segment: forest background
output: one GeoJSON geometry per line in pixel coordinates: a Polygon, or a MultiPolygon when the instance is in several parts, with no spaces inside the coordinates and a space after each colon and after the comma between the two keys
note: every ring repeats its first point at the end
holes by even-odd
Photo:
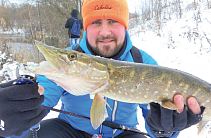
{"type": "MultiPolygon", "coordinates": [[[[16,3],[12,3],[8,0],[0,0],[0,30],[1,34],[6,34],[6,32],[10,32],[26,34],[27,37],[23,36],[22,42],[32,43],[33,55],[23,56],[27,51],[22,50],[17,52],[17,50],[12,52],[12,47],[8,46],[8,41],[13,42],[16,40],[14,39],[5,39],[0,36],[0,51],[6,51],[7,57],[19,62],[25,62],[30,61],[39,62],[44,59],[39,57],[40,55],[37,49],[34,45],[34,40],[38,40],[43,41],[48,44],[54,46],[64,48],[70,45],[69,44],[67,30],[64,26],[68,17],[70,17],[70,11],[74,8],[79,11],[79,16],[81,19],[81,12],[82,0],[26,0],[18,4],[16,3]],[[10,56],[12,53],[12,57],[10,56]]],[[[202,1],[209,10],[211,6],[211,0],[188,0],[184,1],[178,0],[141,0],[134,2],[133,0],[129,0],[129,5],[133,5],[134,7],[132,12],[130,12],[129,30],[131,35],[147,31],[154,31],[157,35],[162,37],[162,29],[166,22],[176,18],[181,19],[184,13],[191,10],[197,11],[193,13],[196,23],[196,28],[195,32],[190,32],[193,34],[189,34],[189,37],[193,37],[191,35],[197,34],[197,25],[200,20],[200,10],[199,6],[202,1]],[[138,30],[133,30],[138,25],[142,27],[138,30]]]]}

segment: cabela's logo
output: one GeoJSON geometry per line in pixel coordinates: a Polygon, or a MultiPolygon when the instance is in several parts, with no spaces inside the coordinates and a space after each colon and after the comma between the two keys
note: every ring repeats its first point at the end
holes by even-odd
{"type": "Polygon", "coordinates": [[[95,10],[110,9],[111,9],[111,6],[105,5],[107,6],[100,5],[102,6],[98,6],[98,4],[95,8],[95,10]]]}

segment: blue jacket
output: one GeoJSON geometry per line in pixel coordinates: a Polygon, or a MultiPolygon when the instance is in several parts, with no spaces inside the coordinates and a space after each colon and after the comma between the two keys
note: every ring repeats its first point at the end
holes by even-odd
{"type": "MultiPolygon", "coordinates": [[[[92,104],[92,100],[89,95],[75,96],[67,92],[64,92],[64,89],[54,83],[45,77],[40,75],[37,80],[45,89],[44,95],[45,99],[43,105],[50,107],[54,107],[58,102],[61,98],[62,104],[61,110],[77,114],[88,117],[90,117],[90,109],[92,104]]],[[[139,104],[119,102],[115,101],[111,99],[107,98],[106,100],[112,109],[108,108],[107,109],[109,117],[105,119],[110,121],[130,127],[135,129],[138,123],[137,116],[137,107],[139,106],[142,110],[144,118],[145,118],[148,111],[147,107],[147,103],[145,104],[139,104]]],[[[110,128],[105,126],[101,126],[95,130],[91,125],[90,121],[80,118],[71,116],[64,114],[59,114],[58,118],[62,119],[70,124],[75,128],[79,130],[85,131],[92,134],[98,134],[104,137],[112,137],[113,132],[115,137],[123,131],[118,130],[116,131],[110,128]]],[[[130,50],[132,47],[132,43],[129,36],[128,31],[126,34],[127,45],[125,50],[121,57],[118,60],[133,62],[133,59],[130,50]]],[[[157,62],[149,55],[145,51],[140,50],[142,55],[143,63],[157,65],[157,62]]],[[[86,32],[84,31],[83,37],[80,43],[80,45],[84,52],[88,54],[91,54],[86,45],[86,32]]],[[[151,137],[155,137],[151,131],[148,125],[146,123],[146,129],[151,136],[151,137]]],[[[177,137],[179,132],[175,132],[172,138],[177,137]]],[[[68,48],[69,50],[74,48],[73,46],[68,48]]]]}

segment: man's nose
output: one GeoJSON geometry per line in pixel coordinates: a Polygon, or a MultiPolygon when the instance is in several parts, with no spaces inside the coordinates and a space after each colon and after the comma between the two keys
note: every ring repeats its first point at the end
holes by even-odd
{"type": "Polygon", "coordinates": [[[111,34],[111,29],[108,23],[107,22],[103,22],[101,26],[100,35],[105,37],[111,34]]]}

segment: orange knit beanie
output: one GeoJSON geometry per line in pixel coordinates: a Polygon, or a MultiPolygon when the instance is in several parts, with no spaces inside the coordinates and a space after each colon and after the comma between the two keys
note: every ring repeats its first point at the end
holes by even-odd
{"type": "Polygon", "coordinates": [[[126,30],[128,29],[129,17],[129,10],[128,5],[126,0],[83,0],[82,11],[83,23],[85,31],[86,30],[89,23],[90,23],[93,21],[100,19],[111,19],[115,20],[119,22],[125,26],[126,30]]]}

